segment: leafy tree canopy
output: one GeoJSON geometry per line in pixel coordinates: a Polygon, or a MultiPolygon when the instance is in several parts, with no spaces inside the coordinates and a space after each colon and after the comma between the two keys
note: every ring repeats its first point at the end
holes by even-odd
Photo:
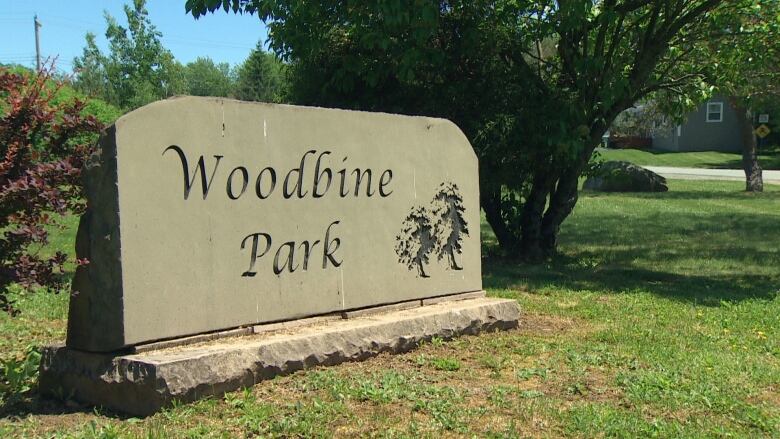
{"type": "Polygon", "coordinates": [[[259,42],[257,46],[237,70],[237,78],[235,94],[238,99],[250,101],[277,102],[286,102],[288,92],[287,88],[286,67],[274,54],[265,52],[259,42]]]}
{"type": "Polygon", "coordinates": [[[721,92],[733,96],[739,96],[746,100],[757,99],[767,96],[780,96],[780,0],[737,0],[732,8],[740,6],[741,14],[721,14],[712,31],[719,33],[721,37],[706,44],[704,54],[707,58],[700,61],[707,61],[706,81],[721,92]]]}
{"type": "Polygon", "coordinates": [[[711,28],[711,34],[720,36],[702,45],[699,62],[705,67],[705,78],[712,91],[725,95],[737,118],[743,150],[743,166],[746,176],[746,191],[763,191],[762,169],[758,161],[755,127],[750,111],[765,108],[780,97],[780,0],[738,0],[731,3],[730,8],[738,8],[740,13],[732,13],[727,9],[718,15],[711,28]]]}
{"type": "Polygon", "coordinates": [[[186,7],[195,17],[219,9],[255,13],[268,24],[271,47],[293,65],[292,95],[300,103],[440,116],[453,120],[464,130],[480,156],[482,205],[502,247],[509,253],[534,259],[555,250],[560,226],[577,202],[578,181],[603,134],[619,113],[641,99],[665,91],[681,98],[668,100],[671,106],[689,107],[709,92],[703,67],[696,61],[704,43],[718,39],[712,32],[723,21],[749,12],[750,1],[704,0],[492,0],[406,1],[380,0],[352,1],[268,0],[187,0],[186,7]]]}
{"type": "Polygon", "coordinates": [[[208,96],[229,97],[233,95],[235,86],[235,75],[228,63],[216,63],[208,57],[199,57],[194,61],[189,63],[184,66],[184,76],[187,87],[187,93],[191,95],[200,96],[208,96]]]}
{"type": "Polygon", "coordinates": [[[104,55],[96,45],[94,35],[87,34],[85,47],[82,56],[74,59],[74,68],[77,72],[75,86],[80,90],[100,97],[112,104],[127,110],[135,108],[155,100],[183,93],[186,89],[184,69],[174,58],[171,52],[164,48],[160,40],[162,35],[150,21],[145,5],[145,0],[134,0],[132,6],[128,5],[124,7],[128,27],[122,25],[106,12],[105,17],[107,25],[106,36],[109,42],[109,51],[104,55]]]}

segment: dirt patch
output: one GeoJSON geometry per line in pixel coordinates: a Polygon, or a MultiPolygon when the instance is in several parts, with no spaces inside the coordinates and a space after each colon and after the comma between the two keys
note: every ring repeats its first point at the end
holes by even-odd
{"type": "Polygon", "coordinates": [[[76,429],[89,422],[90,419],[94,419],[95,415],[90,412],[84,412],[80,413],[75,413],[44,415],[35,416],[34,421],[34,430],[35,434],[49,434],[58,431],[69,430],[76,429]]]}
{"type": "Polygon", "coordinates": [[[764,404],[775,407],[776,409],[780,409],[780,387],[776,386],[771,386],[761,392],[757,395],[753,397],[748,399],[748,402],[753,403],[759,403],[764,404]]]}
{"type": "Polygon", "coordinates": [[[28,409],[12,415],[7,413],[0,417],[0,432],[5,427],[17,428],[19,436],[50,436],[57,432],[78,430],[90,421],[97,418],[92,409],[71,408],[56,401],[47,400],[40,402],[32,402],[28,409]]]}
{"type": "Polygon", "coordinates": [[[556,336],[574,329],[575,327],[581,330],[587,326],[579,322],[575,322],[574,319],[551,315],[531,314],[522,314],[518,331],[523,334],[530,334],[544,336],[556,336]]]}

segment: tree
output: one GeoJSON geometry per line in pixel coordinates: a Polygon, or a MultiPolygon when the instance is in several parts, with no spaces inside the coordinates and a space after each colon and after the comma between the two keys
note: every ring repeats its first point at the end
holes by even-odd
{"type": "Polygon", "coordinates": [[[216,63],[208,57],[198,57],[195,61],[188,63],[184,68],[184,76],[187,87],[187,93],[191,95],[200,96],[205,96],[228,97],[234,95],[235,81],[234,76],[228,63],[216,63]]]}
{"type": "Polygon", "coordinates": [[[525,0],[472,0],[391,2],[386,0],[317,2],[301,0],[187,0],[185,8],[196,17],[219,8],[258,14],[269,26],[270,46],[300,73],[293,75],[292,93],[298,103],[431,115],[449,118],[461,127],[473,144],[480,159],[481,204],[500,244],[507,253],[536,260],[555,251],[560,227],[577,203],[579,179],[606,130],[619,113],[647,96],[667,90],[685,97],[674,102],[682,106],[706,93],[703,68],[693,63],[700,44],[713,36],[705,33],[714,17],[744,13],[744,3],[721,0],[525,0]]]}
{"type": "Polygon", "coordinates": [[[86,35],[86,46],[84,47],[82,56],[78,57],[73,60],[73,69],[76,74],[74,85],[81,92],[89,96],[103,96],[108,87],[107,78],[104,66],[107,64],[107,60],[103,55],[97,46],[94,33],[88,32],[86,35]]]}
{"type": "Polygon", "coordinates": [[[0,67],[0,94],[4,99],[0,112],[0,241],[0,309],[12,310],[4,294],[9,284],[19,282],[25,285],[53,285],[55,272],[62,269],[66,256],[59,252],[50,257],[40,256],[35,250],[48,242],[47,226],[56,225],[52,214],[64,214],[71,211],[79,211],[84,208],[80,182],[80,172],[93,138],[103,125],[94,117],[82,115],[87,104],[78,98],[57,102],[62,85],[52,79],[52,67],[46,67],[36,74],[10,71],[0,67]]]}
{"type": "Polygon", "coordinates": [[[75,86],[78,90],[97,96],[114,105],[127,110],[137,108],[150,102],[184,92],[186,88],[183,68],[174,58],[171,52],[164,48],[160,40],[162,35],[150,21],[145,5],[145,0],[134,0],[132,6],[125,4],[124,9],[127,21],[127,27],[122,26],[106,12],[105,17],[107,25],[106,36],[109,42],[109,53],[104,55],[95,44],[94,35],[87,34],[86,45],[82,57],[74,59],[76,74],[75,86]]]}
{"type": "Polygon", "coordinates": [[[780,97],[780,0],[752,0],[743,2],[746,13],[726,15],[715,23],[718,27],[713,30],[724,35],[716,44],[707,45],[707,65],[711,66],[707,73],[707,80],[716,90],[727,95],[729,103],[737,117],[743,146],[743,166],[746,176],[746,191],[763,192],[762,170],[759,163],[755,132],[755,125],[749,110],[766,105],[766,100],[780,97]]]}
{"type": "Polygon", "coordinates": [[[399,258],[399,262],[403,264],[410,270],[416,269],[420,277],[425,278],[430,277],[425,271],[424,266],[428,263],[431,251],[434,249],[434,244],[433,229],[429,218],[427,209],[421,206],[415,206],[404,220],[401,233],[396,238],[396,243],[395,250],[399,258]]]}
{"type": "Polygon", "coordinates": [[[273,102],[277,103],[286,101],[286,93],[285,66],[275,55],[264,51],[259,42],[249,56],[237,70],[236,97],[241,100],[252,101],[273,102]]]}
{"type": "Polygon", "coordinates": [[[463,235],[469,235],[468,225],[463,215],[465,211],[463,204],[463,199],[456,185],[450,182],[441,183],[439,190],[434,198],[432,215],[434,219],[433,234],[436,240],[436,251],[440,261],[447,256],[450,268],[457,270],[463,269],[457,264],[455,253],[461,254],[463,235]]]}

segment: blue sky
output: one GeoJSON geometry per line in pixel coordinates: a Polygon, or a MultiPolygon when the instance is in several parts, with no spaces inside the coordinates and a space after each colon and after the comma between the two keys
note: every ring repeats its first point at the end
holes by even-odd
{"type": "MultiPolygon", "coordinates": [[[[87,31],[94,33],[102,50],[106,50],[104,10],[114,17],[122,24],[126,23],[123,4],[132,0],[38,0],[32,1],[0,0],[0,63],[16,63],[28,66],[35,66],[35,47],[33,17],[36,13],[42,25],[40,39],[42,57],[58,56],[57,67],[70,73],[74,57],[81,55],[87,31]]],[[[218,62],[227,62],[232,65],[242,62],[259,40],[265,42],[267,35],[265,25],[255,16],[228,14],[221,11],[196,20],[184,10],[185,0],[148,0],[146,5],[151,21],[163,35],[163,43],[181,63],[187,63],[201,56],[207,56],[218,62]]]]}

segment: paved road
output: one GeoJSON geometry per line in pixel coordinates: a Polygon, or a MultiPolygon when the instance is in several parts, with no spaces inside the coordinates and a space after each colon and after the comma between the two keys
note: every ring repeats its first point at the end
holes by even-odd
{"type": "MultiPolygon", "coordinates": [[[[737,169],[709,169],[676,167],[654,166],[642,166],[645,168],[661,175],[666,178],[675,179],[704,180],[724,180],[745,181],[745,176],[744,171],[737,169]]],[[[765,183],[780,184],[780,171],[776,170],[763,170],[763,180],[765,183]]]]}

